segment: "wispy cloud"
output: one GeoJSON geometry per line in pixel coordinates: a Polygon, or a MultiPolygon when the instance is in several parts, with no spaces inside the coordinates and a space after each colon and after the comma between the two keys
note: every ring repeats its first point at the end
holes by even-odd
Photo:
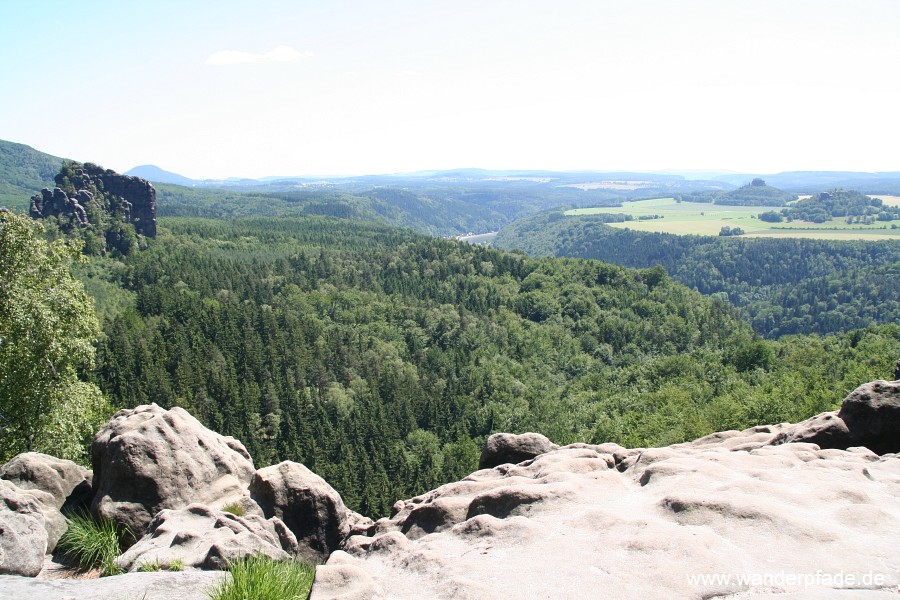
{"type": "Polygon", "coordinates": [[[296,62],[313,56],[311,52],[301,52],[289,46],[283,45],[278,45],[272,51],[265,53],[253,53],[242,51],[228,50],[224,50],[213,53],[207,58],[206,63],[210,65],[223,65],[246,64],[268,62],[296,62]]]}

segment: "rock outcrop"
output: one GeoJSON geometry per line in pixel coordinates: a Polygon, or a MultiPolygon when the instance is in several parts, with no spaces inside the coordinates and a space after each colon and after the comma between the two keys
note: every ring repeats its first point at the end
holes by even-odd
{"type": "MultiPolygon", "coordinates": [[[[256,471],[242,444],[209,431],[182,409],[163,410],[154,404],[118,412],[94,440],[94,510],[145,535],[117,561],[132,572],[147,564],[164,567],[178,560],[187,568],[220,569],[235,558],[256,552],[279,558],[298,553],[311,560],[328,559],[318,569],[311,599],[526,598],[759,598],[776,593],[786,598],[895,598],[900,576],[896,553],[900,530],[900,455],[895,454],[900,433],[897,414],[899,382],[876,381],[860,387],[848,396],[841,408],[795,425],[786,423],[715,433],[693,441],[661,448],[624,448],[615,444],[557,446],[539,434],[491,435],[481,459],[485,467],[465,478],[395,504],[391,517],[374,522],[347,509],[336,491],[301,464],[286,462],[256,471]],[[257,514],[240,517],[218,510],[225,504],[239,504],[257,514]]],[[[21,455],[0,470],[10,481],[0,480],[0,573],[36,574],[57,534],[53,520],[60,499],[71,497],[85,471],[40,455],[21,455]]],[[[7,595],[6,579],[0,576],[0,595],[7,595]]]]}
{"type": "Polygon", "coordinates": [[[246,497],[246,491],[255,472],[251,457],[243,445],[232,437],[223,436],[209,430],[183,409],[176,407],[169,411],[152,404],[119,411],[95,437],[92,445],[93,485],[95,494],[91,508],[95,513],[110,518],[139,535],[160,510],[183,508],[194,502],[220,508],[246,497]]]}
{"type": "Polygon", "coordinates": [[[100,223],[99,213],[104,213],[110,218],[119,219],[134,226],[135,233],[152,238],[156,237],[156,191],[149,181],[136,177],[123,175],[90,163],[67,163],[56,177],[56,186],[53,190],[45,189],[31,198],[30,215],[34,218],[63,217],[79,227],[89,227],[100,223]]]}
{"type": "Polygon", "coordinates": [[[879,454],[900,452],[900,381],[885,381],[879,380],[861,385],[845,398],[839,411],[820,414],[788,428],[776,438],[775,443],[802,442],[814,443],[822,448],[844,449],[854,446],[863,446],[879,454]]]}
{"type": "Polygon", "coordinates": [[[182,562],[183,567],[210,570],[226,570],[229,562],[248,556],[262,554],[278,560],[285,560],[298,553],[299,549],[295,537],[282,521],[276,518],[267,520],[255,515],[240,517],[193,503],[184,509],[160,511],[148,526],[146,535],[116,560],[117,564],[125,570],[136,572],[146,565],[167,569],[176,561],[182,562]]]}
{"type": "Polygon", "coordinates": [[[66,513],[88,507],[92,496],[91,484],[92,474],[72,461],[60,459],[42,453],[29,452],[18,455],[0,468],[0,478],[9,481],[22,490],[38,490],[51,494],[53,507],[66,513]]]}
{"type": "Polygon", "coordinates": [[[252,498],[262,509],[267,518],[280,518],[294,534],[300,543],[300,554],[309,561],[320,562],[338,548],[351,529],[351,512],[346,508],[340,495],[327,482],[300,463],[286,461],[279,464],[261,469],[254,475],[249,488],[252,498]]]}
{"type": "Polygon", "coordinates": [[[52,502],[52,495],[38,490],[22,490],[8,481],[0,480],[0,574],[11,574],[29,576],[36,576],[41,570],[46,552],[53,550],[65,529],[65,521],[57,509],[47,503],[52,502]]]}
{"type": "Polygon", "coordinates": [[[365,535],[352,535],[318,572],[311,599],[355,598],[378,599],[523,597],[528,598],[755,598],[777,593],[794,598],[889,598],[900,583],[900,565],[895,558],[900,529],[900,456],[894,453],[900,434],[900,424],[895,419],[898,382],[871,382],[850,393],[839,412],[823,414],[798,425],[782,424],[716,433],[688,443],[653,449],[627,449],[611,444],[556,447],[512,465],[496,448],[513,445],[519,436],[492,436],[481,460],[497,465],[395,505],[393,517],[379,520],[365,535]]]}

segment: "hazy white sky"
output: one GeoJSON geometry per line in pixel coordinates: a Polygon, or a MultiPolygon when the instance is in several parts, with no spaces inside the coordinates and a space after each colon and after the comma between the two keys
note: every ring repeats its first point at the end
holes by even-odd
{"type": "Polygon", "coordinates": [[[197,1],[1,0],[0,5],[0,139],[24,143],[51,154],[93,162],[122,171],[147,162],[192,177],[378,173],[464,167],[541,169],[726,169],[751,172],[794,170],[900,170],[900,0],[316,0],[197,1]]]}

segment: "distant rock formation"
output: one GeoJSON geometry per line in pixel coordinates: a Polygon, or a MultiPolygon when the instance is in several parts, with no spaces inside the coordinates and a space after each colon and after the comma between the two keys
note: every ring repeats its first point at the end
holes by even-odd
{"type": "Polygon", "coordinates": [[[152,238],[156,237],[156,190],[149,182],[141,178],[119,174],[91,163],[81,164],[67,161],[55,179],[57,186],[53,190],[45,189],[31,198],[30,215],[34,218],[44,218],[55,217],[75,227],[101,227],[106,220],[115,219],[133,225],[135,233],[152,238]]]}

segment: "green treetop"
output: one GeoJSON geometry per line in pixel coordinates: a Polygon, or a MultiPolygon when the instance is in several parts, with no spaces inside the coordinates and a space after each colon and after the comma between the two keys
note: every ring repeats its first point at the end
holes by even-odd
{"type": "Polygon", "coordinates": [[[108,411],[107,403],[96,386],[79,380],[78,370],[93,367],[94,342],[100,333],[91,298],[86,294],[82,284],[71,275],[68,265],[79,256],[77,250],[59,240],[49,243],[38,235],[40,227],[24,217],[3,211],[0,215],[0,459],[4,460],[21,451],[41,451],[76,460],[85,458],[86,443],[108,411]]]}

